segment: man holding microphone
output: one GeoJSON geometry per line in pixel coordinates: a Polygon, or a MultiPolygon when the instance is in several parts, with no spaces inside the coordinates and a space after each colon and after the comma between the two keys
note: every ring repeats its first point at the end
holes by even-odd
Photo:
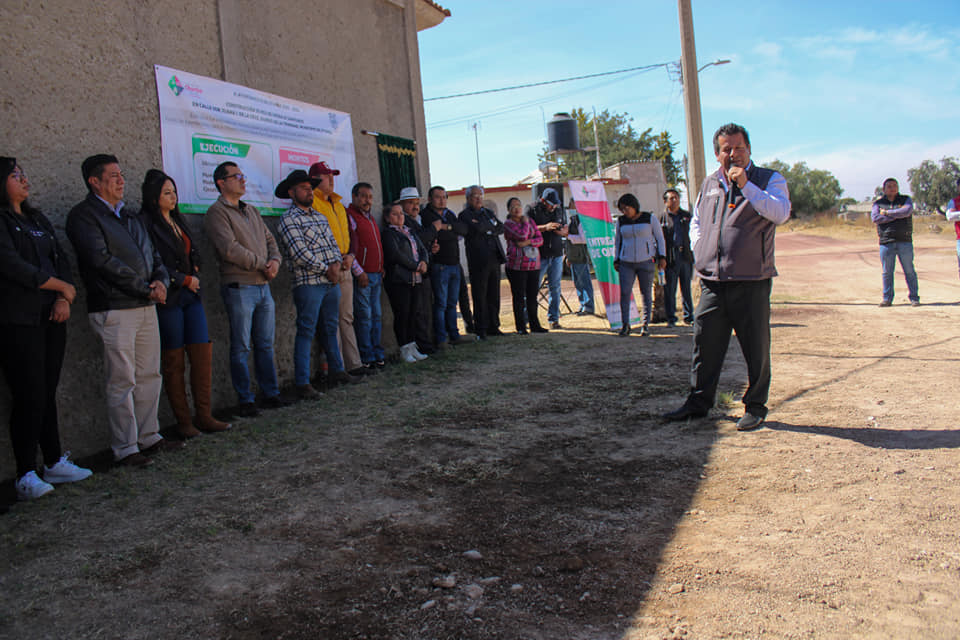
{"type": "Polygon", "coordinates": [[[720,375],[731,332],[735,331],[747,364],[749,386],[743,397],[745,412],[737,425],[738,430],[745,431],[759,428],[765,420],[770,383],[770,296],[773,277],[777,275],[774,260],[775,227],[789,219],[791,208],[786,181],[779,172],[755,166],[750,160],[751,150],[748,133],[742,126],[731,123],[719,128],[713,138],[715,153],[720,168],[703,182],[695,208],[690,233],[696,268],[701,280],[701,294],[694,320],[694,345],[690,392],[682,407],[663,415],[669,421],[705,416],[714,404],[720,375]]]}

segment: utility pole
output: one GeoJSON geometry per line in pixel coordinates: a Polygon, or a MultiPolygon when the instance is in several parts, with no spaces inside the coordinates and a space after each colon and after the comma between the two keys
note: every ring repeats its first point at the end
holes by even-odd
{"type": "Polygon", "coordinates": [[[693,20],[690,0],[678,0],[679,21],[682,49],[681,70],[686,120],[687,147],[689,160],[687,192],[691,211],[695,203],[699,190],[706,176],[703,133],[696,54],[693,27],[693,20]]]}
{"type": "Polygon", "coordinates": [[[482,186],[482,182],[480,174],[479,142],[478,141],[478,122],[472,122],[472,127],[474,131],[475,137],[476,159],[477,165],[478,179],[477,184],[482,186]]]}
{"type": "Polygon", "coordinates": [[[598,181],[602,179],[602,170],[600,156],[600,151],[598,135],[596,109],[592,106],[593,112],[593,119],[592,119],[596,150],[596,160],[598,181]]]}

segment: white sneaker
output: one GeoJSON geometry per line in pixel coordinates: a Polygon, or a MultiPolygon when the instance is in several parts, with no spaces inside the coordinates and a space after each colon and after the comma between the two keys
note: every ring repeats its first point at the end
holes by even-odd
{"type": "Polygon", "coordinates": [[[420,353],[415,342],[410,344],[410,353],[416,360],[421,361],[428,358],[427,354],[420,353]]]}
{"type": "Polygon", "coordinates": [[[76,482],[90,477],[93,474],[91,470],[79,467],[69,460],[70,453],[67,451],[53,467],[48,467],[44,465],[43,477],[46,483],[51,483],[49,484],[76,482]]]}
{"type": "Polygon", "coordinates": [[[52,485],[40,479],[37,475],[35,471],[31,471],[26,474],[16,481],[16,492],[19,500],[29,500],[38,498],[54,490],[52,485]]]}
{"type": "Polygon", "coordinates": [[[411,349],[414,343],[409,343],[401,346],[401,357],[405,363],[413,363],[417,362],[417,358],[412,354],[411,349]]]}

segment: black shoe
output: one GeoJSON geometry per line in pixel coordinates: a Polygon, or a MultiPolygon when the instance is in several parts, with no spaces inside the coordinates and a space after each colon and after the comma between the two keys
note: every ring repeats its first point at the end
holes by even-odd
{"type": "Polygon", "coordinates": [[[477,340],[480,341],[487,341],[487,337],[486,333],[477,333],[477,340]]]}
{"type": "Polygon", "coordinates": [[[431,355],[437,353],[437,349],[431,345],[426,345],[422,346],[417,342],[417,350],[422,354],[427,355],[431,355]]]}
{"type": "Polygon", "coordinates": [[[475,325],[471,324],[466,324],[465,327],[465,332],[473,334],[477,333],[475,325]]]}
{"type": "Polygon", "coordinates": [[[267,397],[262,400],[260,404],[261,407],[267,409],[277,409],[286,407],[290,405],[290,403],[282,398],[278,395],[275,396],[267,397]]]}
{"type": "Polygon", "coordinates": [[[473,340],[466,340],[463,336],[458,336],[455,338],[448,339],[447,344],[451,346],[456,346],[464,344],[473,340]]]}
{"type": "Polygon", "coordinates": [[[624,323],[619,332],[618,333],[618,337],[625,337],[630,335],[631,331],[631,327],[628,323],[624,323]]]}
{"type": "Polygon", "coordinates": [[[141,453],[147,456],[151,456],[160,453],[165,453],[179,450],[185,448],[185,443],[179,440],[161,439],[153,445],[141,451],[141,453]]]}
{"type": "Polygon", "coordinates": [[[362,378],[358,376],[352,375],[343,370],[330,375],[330,385],[354,384],[358,384],[362,382],[362,378]]]}
{"type": "Polygon", "coordinates": [[[376,369],[381,370],[386,368],[386,364],[384,360],[379,360],[374,363],[372,363],[372,366],[376,367],[376,369]]]}
{"type": "Polygon", "coordinates": [[[349,374],[357,377],[376,374],[376,370],[372,368],[368,365],[361,365],[361,366],[349,371],[349,374]]]}
{"type": "Polygon", "coordinates": [[[549,333],[549,329],[546,328],[539,325],[538,325],[531,327],[531,332],[534,333],[549,333]]]}
{"type": "Polygon", "coordinates": [[[499,328],[495,328],[493,329],[488,331],[487,334],[489,336],[501,336],[505,335],[499,328]]]}
{"type": "Polygon", "coordinates": [[[560,321],[554,321],[550,322],[550,328],[553,329],[558,329],[556,330],[562,329],[562,327],[559,322],[560,321]]]}
{"type": "Polygon", "coordinates": [[[677,409],[663,414],[663,419],[670,421],[679,421],[691,418],[700,418],[708,416],[708,411],[695,408],[686,403],[677,409]]]}
{"type": "Polygon", "coordinates": [[[762,417],[756,416],[748,412],[746,412],[737,424],[737,431],[751,431],[760,427],[766,418],[762,417]]]}
{"type": "Polygon", "coordinates": [[[643,336],[647,336],[650,334],[648,325],[644,324],[641,328],[638,335],[642,337],[643,336]]]}
{"type": "Polygon", "coordinates": [[[528,335],[528,331],[525,329],[521,329],[517,331],[516,330],[517,335],[528,335]]]}
{"type": "Polygon", "coordinates": [[[256,417],[260,415],[260,412],[254,403],[242,403],[235,408],[232,412],[234,416],[246,418],[251,417],[256,417]]]}

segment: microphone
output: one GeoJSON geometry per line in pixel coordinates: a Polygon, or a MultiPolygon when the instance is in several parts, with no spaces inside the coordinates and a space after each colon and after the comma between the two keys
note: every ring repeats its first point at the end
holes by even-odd
{"type": "Polygon", "coordinates": [[[728,174],[727,178],[729,182],[729,186],[727,191],[726,198],[727,205],[730,210],[736,207],[736,197],[742,193],[736,181],[732,180],[728,174]]]}

